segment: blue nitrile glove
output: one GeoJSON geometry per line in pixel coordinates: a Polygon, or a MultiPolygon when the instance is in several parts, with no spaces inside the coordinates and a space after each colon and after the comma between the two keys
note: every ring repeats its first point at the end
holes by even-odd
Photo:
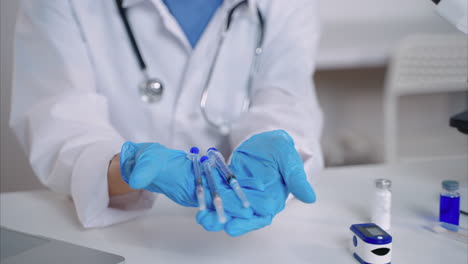
{"type": "Polygon", "coordinates": [[[195,190],[195,178],[192,167],[192,162],[187,158],[187,154],[183,151],[170,149],[158,143],[138,143],[127,142],[123,144],[120,155],[120,167],[123,180],[129,184],[132,189],[144,189],[152,192],[161,193],[180,205],[194,207],[198,205],[195,190]]]}
{"type": "MultiPolygon", "coordinates": [[[[184,151],[169,149],[162,145],[157,143],[142,143],[138,144],[130,142],[126,142],[122,147],[120,155],[120,165],[122,178],[134,189],[145,189],[153,192],[162,193],[175,202],[184,206],[197,207],[198,203],[196,196],[196,182],[192,162],[184,151]]],[[[231,216],[248,218],[253,215],[252,209],[244,208],[238,203],[237,198],[229,186],[223,186],[221,176],[213,169],[215,179],[220,186],[219,191],[225,205],[227,220],[231,216]]],[[[214,210],[206,179],[204,179],[203,183],[205,190],[205,198],[207,202],[207,208],[214,210]]],[[[219,229],[222,230],[223,226],[219,229]]]]}
{"type": "MultiPolygon", "coordinates": [[[[306,178],[302,160],[294,147],[294,143],[291,137],[283,130],[276,130],[255,135],[244,142],[234,151],[230,166],[231,169],[236,176],[251,205],[254,215],[253,217],[249,218],[232,217],[224,226],[225,231],[232,236],[239,236],[248,232],[261,228],[270,224],[274,216],[282,210],[285,206],[285,202],[289,193],[291,193],[298,199],[306,203],[314,203],[316,198],[313,190],[306,178]]],[[[204,226],[214,226],[213,219],[215,219],[212,211],[197,214],[197,221],[204,226]]]]}

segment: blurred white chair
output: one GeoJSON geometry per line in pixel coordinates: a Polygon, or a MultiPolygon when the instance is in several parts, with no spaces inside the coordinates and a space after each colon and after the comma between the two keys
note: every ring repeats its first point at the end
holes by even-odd
{"type": "Polygon", "coordinates": [[[399,142],[399,101],[403,96],[414,95],[460,92],[468,91],[468,39],[466,35],[458,34],[452,34],[450,35],[417,35],[406,38],[397,48],[391,59],[386,76],[384,98],[385,158],[387,162],[395,162],[402,159],[401,154],[401,146],[404,145],[399,142]]]}

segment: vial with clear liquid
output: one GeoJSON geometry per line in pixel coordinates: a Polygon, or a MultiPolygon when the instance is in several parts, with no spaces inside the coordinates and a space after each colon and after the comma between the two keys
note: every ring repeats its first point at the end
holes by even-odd
{"type": "Polygon", "coordinates": [[[451,224],[457,226],[459,225],[460,209],[460,195],[458,191],[459,187],[458,181],[449,180],[443,180],[442,185],[443,190],[440,194],[439,220],[439,222],[451,224]]]}

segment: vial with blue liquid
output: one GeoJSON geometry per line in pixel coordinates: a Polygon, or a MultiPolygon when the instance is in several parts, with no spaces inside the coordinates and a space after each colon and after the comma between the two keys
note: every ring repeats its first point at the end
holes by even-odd
{"type": "Polygon", "coordinates": [[[460,195],[458,191],[459,187],[458,181],[450,180],[444,180],[442,183],[443,190],[440,194],[440,200],[439,221],[442,223],[446,223],[457,226],[459,225],[460,209],[460,195]]]}

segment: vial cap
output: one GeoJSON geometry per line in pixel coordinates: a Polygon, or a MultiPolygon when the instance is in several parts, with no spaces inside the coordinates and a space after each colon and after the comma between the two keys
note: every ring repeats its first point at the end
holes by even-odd
{"type": "Polygon", "coordinates": [[[375,184],[377,188],[382,189],[390,189],[392,183],[391,180],[385,179],[377,179],[376,181],[375,179],[375,184]]]}
{"type": "Polygon", "coordinates": [[[459,189],[459,182],[454,180],[445,180],[443,181],[442,182],[442,186],[445,190],[450,191],[455,191],[459,189]]]}

